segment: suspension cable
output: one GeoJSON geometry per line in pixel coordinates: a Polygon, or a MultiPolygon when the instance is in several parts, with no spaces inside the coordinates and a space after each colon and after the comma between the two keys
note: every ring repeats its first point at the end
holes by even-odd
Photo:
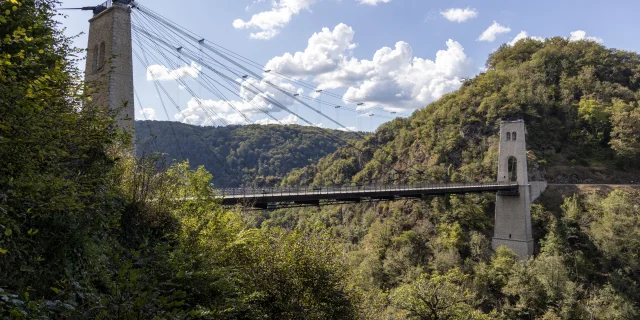
{"type": "MultiPolygon", "coordinates": [[[[306,103],[302,101],[286,90],[279,87],[263,77],[256,74],[247,68],[238,63],[218,50],[200,41],[197,42],[203,47],[208,49],[224,59],[245,71],[250,73],[257,79],[269,85],[294,100],[306,106],[320,115],[343,128],[350,131],[351,130],[330,117],[306,103]]],[[[179,47],[179,53],[194,60],[200,60],[202,64],[222,78],[230,84],[235,82],[234,80],[220,72],[208,64],[203,63],[204,59],[194,58],[189,49],[179,47]]],[[[155,46],[159,43],[174,50],[177,49],[161,38],[152,34],[143,27],[138,27],[134,26],[134,30],[154,40],[155,46]]],[[[151,18],[164,25],[195,41],[196,38],[184,31],[180,30],[181,27],[172,25],[166,20],[154,18],[153,15],[151,18]]],[[[261,96],[263,99],[296,116],[306,122],[312,124],[304,118],[293,112],[280,103],[269,97],[261,96]]],[[[216,60],[216,59],[205,53],[208,58],[212,60],[215,64],[223,66],[230,71],[228,67],[216,60]]],[[[412,169],[423,175],[424,171],[413,168],[413,166],[400,159],[397,159],[403,162],[411,169],[412,169]]],[[[257,96],[259,93],[244,85],[243,87],[257,96]]],[[[390,153],[383,149],[380,149],[388,155],[393,157],[390,153]]],[[[356,132],[357,135],[363,138],[362,134],[356,132]]],[[[181,83],[185,84],[184,79],[181,83]]],[[[381,162],[373,157],[371,158],[381,162]]],[[[254,87],[255,85],[248,83],[254,87]]],[[[200,106],[205,110],[204,106],[200,106]]]]}
{"type": "MultiPolygon", "coordinates": [[[[172,25],[179,29],[181,33],[187,34],[188,37],[198,39],[199,44],[204,44],[205,41],[210,43],[215,46],[240,60],[241,60],[255,68],[264,71],[266,67],[256,62],[220,45],[205,39],[199,36],[195,33],[173,22],[169,19],[149,8],[140,4],[136,4],[135,8],[144,13],[166,24],[172,25]]],[[[346,98],[329,91],[326,91],[326,95],[361,106],[368,106],[363,109],[374,109],[393,114],[399,114],[395,111],[388,111],[382,107],[370,106],[366,103],[346,98]]],[[[277,70],[269,70],[269,73],[297,84],[312,90],[317,90],[316,86],[305,82],[301,80],[290,77],[278,72],[277,70]]],[[[400,115],[405,116],[402,112],[400,115]]]]}

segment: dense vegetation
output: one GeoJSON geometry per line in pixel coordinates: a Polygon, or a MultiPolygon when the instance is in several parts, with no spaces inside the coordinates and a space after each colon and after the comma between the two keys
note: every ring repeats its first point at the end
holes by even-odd
{"type": "Polygon", "coordinates": [[[214,196],[210,175],[203,168],[191,169],[187,163],[175,163],[167,168],[153,156],[136,159],[129,155],[131,137],[114,129],[113,115],[94,105],[81,94],[85,91],[73,62],[74,53],[52,19],[54,0],[9,0],[0,3],[0,319],[246,319],[355,318],[358,309],[355,291],[347,286],[346,273],[337,247],[322,230],[289,232],[278,228],[251,229],[239,213],[222,210],[214,196]]]}
{"type": "Polygon", "coordinates": [[[640,276],[639,260],[640,248],[640,191],[618,190],[608,194],[586,194],[567,198],[561,205],[544,202],[533,206],[534,236],[538,242],[535,257],[524,264],[508,249],[502,247],[493,253],[491,244],[494,196],[434,197],[424,201],[403,201],[373,205],[352,205],[340,207],[325,207],[320,210],[305,209],[287,210],[265,213],[252,222],[265,228],[282,227],[301,230],[324,229],[343,245],[350,275],[349,282],[358,290],[361,309],[368,311],[360,317],[370,319],[636,319],[640,314],[638,283],[640,276]]]}
{"type": "MultiPolygon", "coordinates": [[[[129,155],[131,137],[114,129],[113,114],[91,104],[73,62],[75,52],[52,20],[54,0],[0,0],[0,318],[21,319],[577,319],[635,319],[640,317],[640,192],[628,190],[568,197],[559,204],[547,197],[533,208],[537,256],[522,264],[508,249],[490,249],[494,195],[434,197],[427,200],[262,212],[244,212],[222,209],[213,195],[212,176],[204,168],[177,161],[165,167],[164,156],[144,153],[139,159],[129,155]]],[[[342,148],[312,166],[293,171],[282,184],[343,184],[369,181],[494,180],[499,119],[519,116],[527,120],[532,178],[541,178],[555,166],[603,166],[631,174],[638,169],[639,139],[640,59],[637,54],[613,50],[588,41],[572,42],[555,37],[544,41],[526,40],[499,49],[488,59],[487,72],[465,83],[461,89],[403,119],[384,124],[373,136],[358,142],[358,148],[342,148]]],[[[235,159],[265,166],[253,147],[235,159]]],[[[280,175],[287,168],[270,161],[268,175],[280,175]]],[[[259,140],[253,126],[248,128],[247,138],[259,140]]],[[[296,128],[265,127],[285,133],[296,128]]],[[[235,126],[220,137],[231,137],[235,126]]],[[[211,142],[212,147],[226,144],[211,142]]]]}
{"type": "MultiPolygon", "coordinates": [[[[352,277],[370,305],[373,318],[448,319],[493,318],[522,319],[635,319],[640,317],[640,267],[640,193],[632,190],[577,195],[556,203],[552,188],[533,210],[537,257],[524,264],[518,262],[510,251],[501,249],[493,253],[490,244],[493,226],[493,195],[475,195],[432,198],[425,201],[405,201],[386,204],[349,206],[316,210],[290,210],[262,215],[253,222],[257,225],[307,229],[321,224],[345,244],[352,277]]],[[[464,83],[458,91],[447,95],[406,119],[398,119],[381,126],[373,136],[358,142],[359,148],[343,148],[314,165],[294,171],[283,180],[284,185],[313,184],[321,185],[378,182],[461,181],[495,181],[500,119],[521,118],[526,122],[530,179],[570,182],[596,181],[603,182],[614,176],[624,182],[637,182],[640,156],[640,58],[639,54],[610,49],[591,41],[571,42],[560,37],[543,41],[524,39],[512,46],[503,45],[488,58],[486,72],[464,83]],[[601,172],[600,176],[587,174],[593,170],[601,172]],[[572,176],[561,176],[566,170],[572,176]]]]}
{"type": "Polygon", "coordinates": [[[281,179],[292,170],[306,166],[316,162],[321,158],[336,151],[338,147],[347,145],[347,141],[357,138],[358,134],[334,130],[324,131],[318,128],[295,125],[258,125],[211,127],[201,127],[178,123],[162,121],[137,121],[136,132],[138,143],[138,154],[157,152],[163,153],[167,161],[188,159],[193,166],[203,165],[208,171],[214,173],[213,182],[216,187],[221,188],[245,186],[272,186],[280,183],[281,179]]]}
{"type": "Polygon", "coordinates": [[[359,148],[344,148],[314,165],[295,171],[285,179],[284,184],[310,183],[321,184],[344,183],[374,179],[384,181],[390,178],[399,178],[403,181],[433,180],[472,181],[495,178],[498,127],[500,119],[521,118],[527,122],[527,143],[530,150],[530,167],[539,168],[536,179],[542,178],[543,170],[562,165],[604,167],[630,170],[639,168],[640,144],[640,56],[635,53],[606,48],[594,42],[586,41],[571,42],[563,38],[552,38],[543,42],[531,39],[524,39],[513,46],[503,45],[488,58],[486,72],[464,83],[462,88],[417,111],[409,119],[397,119],[381,126],[374,135],[361,142],[359,148]],[[396,171],[390,169],[400,170],[400,176],[392,176],[396,171]]]}

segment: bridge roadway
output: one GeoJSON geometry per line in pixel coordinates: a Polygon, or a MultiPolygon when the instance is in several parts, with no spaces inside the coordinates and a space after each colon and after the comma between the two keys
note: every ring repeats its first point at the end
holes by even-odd
{"type": "Polygon", "coordinates": [[[516,195],[518,191],[518,183],[498,182],[486,182],[482,183],[454,183],[432,184],[400,185],[335,186],[324,187],[278,188],[222,189],[218,190],[224,206],[231,206],[240,205],[244,207],[252,207],[258,209],[273,209],[285,207],[304,206],[317,206],[321,204],[355,203],[362,202],[392,200],[403,198],[419,198],[434,195],[492,192],[500,192],[506,195],[512,194],[516,195]]]}

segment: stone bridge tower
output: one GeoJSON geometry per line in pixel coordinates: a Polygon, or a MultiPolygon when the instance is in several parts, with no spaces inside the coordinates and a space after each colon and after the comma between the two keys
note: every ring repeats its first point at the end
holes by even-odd
{"type": "Polygon", "coordinates": [[[133,77],[131,26],[131,9],[129,5],[130,1],[119,0],[105,2],[94,10],[94,16],[89,20],[90,26],[88,36],[88,48],[85,73],[85,80],[90,89],[89,94],[93,102],[111,110],[120,110],[116,120],[118,126],[133,135],[135,119],[133,77]]]}
{"type": "Polygon", "coordinates": [[[494,249],[504,245],[511,249],[523,260],[533,255],[534,245],[531,222],[531,203],[534,199],[533,194],[536,198],[541,191],[537,183],[533,192],[527,176],[527,161],[525,135],[525,124],[523,120],[502,121],[500,128],[499,159],[497,182],[510,182],[518,184],[518,193],[508,193],[502,192],[497,194],[495,213],[495,226],[492,244],[494,249]]]}

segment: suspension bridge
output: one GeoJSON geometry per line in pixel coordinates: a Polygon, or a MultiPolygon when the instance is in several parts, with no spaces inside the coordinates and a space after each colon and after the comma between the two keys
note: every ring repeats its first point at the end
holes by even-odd
{"type": "Polygon", "coordinates": [[[485,183],[455,183],[433,184],[396,185],[367,185],[345,186],[304,187],[296,188],[279,187],[273,188],[251,188],[223,189],[219,190],[222,204],[228,206],[238,205],[262,209],[274,209],[290,207],[311,206],[318,206],[322,204],[338,204],[396,200],[404,198],[422,198],[435,195],[458,194],[490,192],[499,192],[503,194],[509,194],[518,195],[518,183],[504,182],[487,182],[485,183]]]}
{"type": "MultiPolygon", "coordinates": [[[[317,129],[319,133],[362,154],[366,152],[350,141],[344,141],[332,131],[318,126],[310,118],[296,111],[298,106],[343,130],[354,131],[323,111],[322,106],[329,106],[337,112],[349,112],[355,115],[391,119],[404,114],[362,101],[353,101],[260,64],[198,35],[136,1],[128,0],[113,0],[95,6],[79,8],[93,11],[94,16],[89,20],[89,34],[85,80],[92,89],[89,93],[95,103],[118,111],[117,124],[124,130],[135,131],[135,101],[140,105],[140,94],[156,94],[168,119],[170,106],[182,114],[181,103],[170,94],[164,82],[173,80],[191,96],[207,119],[199,124],[216,125],[228,125],[228,118],[219,113],[221,105],[235,112],[242,123],[253,123],[252,115],[263,114],[277,123],[283,124],[273,113],[284,112],[317,129]],[[133,82],[133,57],[146,68],[147,78],[153,81],[155,92],[136,93],[133,82]],[[211,107],[202,92],[217,99],[218,109],[211,107]],[[158,72],[151,69],[151,65],[166,66],[168,72],[158,72]],[[187,75],[193,82],[185,81],[187,75]],[[194,88],[194,82],[201,90],[194,88]],[[197,67],[189,69],[195,63],[197,67]]],[[[530,204],[547,187],[545,182],[528,182],[524,121],[501,121],[500,128],[500,147],[496,182],[482,182],[400,185],[313,186],[295,188],[227,189],[217,190],[223,205],[262,209],[271,209],[300,206],[313,206],[374,201],[383,201],[441,195],[489,192],[497,194],[493,246],[507,245],[523,259],[533,254],[533,239],[531,225],[530,204]]],[[[389,164],[380,162],[384,170],[402,172],[405,179],[425,176],[425,169],[401,159],[396,164],[402,167],[401,171],[389,164]]],[[[383,147],[378,151],[392,157],[383,147]]],[[[224,169],[224,161],[216,159],[224,169]]]]}

